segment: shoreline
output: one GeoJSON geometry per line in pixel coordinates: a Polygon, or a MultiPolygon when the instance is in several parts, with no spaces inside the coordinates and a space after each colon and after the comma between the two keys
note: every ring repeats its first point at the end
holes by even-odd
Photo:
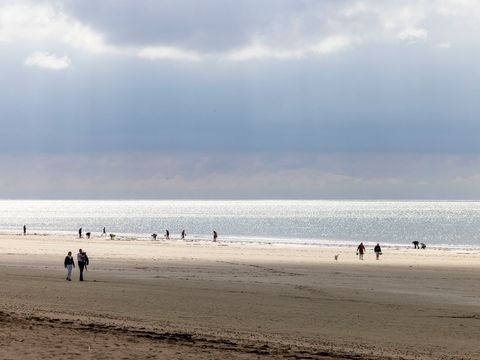
{"type": "MultiPolygon", "coordinates": [[[[220,236],[218,243],[237,245],[280,246],[307,246],[325,248],[337,248],[342,249],[356,247],[362,241],[366,247],[371,247],[375,246],[377,242],[365,240],[352,241],[342,240],[333,240],[302,238],[298,238],[294,241],[290,241],[286,238],[276,238],[235,236],[220,236]]],[[[109,240],[109,235],[102,237],[100,232],[96,233],[92,233],[91,240],[102,240],[126,242],[130,241],[145,242],[165,242],[174,241],[189,243],[207,243],[212,242],[212,237],[205,235],[188,235],[186,239],[182,240],[180,236],[171,235],[169,240],[166,240],[162,234],[158,234],[157,240],[153,240],[149,234],[126,233],[115,233],[115,240],[109,240]]],[[[460,251],[480,251],[480,245],[476,246],[464,244],[459,245],[430,243],[426,245],[429,250],[460,251]]],[[[27,236],[50,237],[63,237],[80,240],[74,231],[45,231],[29,230],[27,236]]],[[[408,249],[412,248],[413,244],[406,244],[386,242],[380,242],[381,248],[394,249],[408,249]]],[[[14,230],[9,231],[4,229],[0,231],[0,238],[7,236],[24,236],[21,232],[14,230]]],[[[85,235],[83,240],[86,240],[85,235]]]]}

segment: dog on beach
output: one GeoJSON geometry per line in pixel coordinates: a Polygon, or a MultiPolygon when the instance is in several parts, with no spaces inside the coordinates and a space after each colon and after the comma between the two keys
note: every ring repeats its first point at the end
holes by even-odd
{"type": "Polygon", "coordinates": [[[334,254],[334,259],[337,261],[340,254],[336,254],[335,256],[334,254]]]}
{"type": "Polygon", "coordinates": [[[116,235],[114,234],[110,234],[110,239],[113,240],[114,240],[114,239],[116,235]]]}

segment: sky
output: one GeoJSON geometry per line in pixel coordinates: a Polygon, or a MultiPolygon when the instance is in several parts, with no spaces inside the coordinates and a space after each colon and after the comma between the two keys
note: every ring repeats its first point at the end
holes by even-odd
{"type": "Polygon", "coordinates": [[[264,199],[480,199],[480,4],[477,0],[394,1],[370,0],[201,0],[115,0],[51,1],[0,0],[0,169],[0,199],[264,199]]]}

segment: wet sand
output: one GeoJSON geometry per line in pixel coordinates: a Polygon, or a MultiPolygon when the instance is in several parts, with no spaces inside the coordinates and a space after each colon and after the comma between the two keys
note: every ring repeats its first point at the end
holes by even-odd
{"type": "Polygon", "coordinates": [[[355,249],[342,247],[230,244],[206,242],[110,240],[105,238],[77,239],[73,236],[33,235],[0,235],[0,358],[5,359],[58,359],[73,355],[90,359],[250,359],[254,358],[383,359],[480,359],[480,250],[457,250],[384,248],[382,259],[376,262],[371,246],[362,262],[355,255],[355,249]],[[87,250],[91,263],[82,283],[75,270],[73,282],[66,282],[63,259],[68,249],[75,253],[81,247],[87,250]],[[337,262],[334,254],[340,254],[337,262]]]}

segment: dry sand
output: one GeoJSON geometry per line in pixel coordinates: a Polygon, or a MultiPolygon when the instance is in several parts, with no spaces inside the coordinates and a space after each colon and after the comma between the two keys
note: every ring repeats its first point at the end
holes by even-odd
{"type": "Polygon", "coordinates": [[[230,244],[205,242],[112,240],[97,237],[88,240],[67,236],[39,235],[0,235],[0,359],[59,359],[72,356],[81,356],[87,359],[231,359],[273,358],[356,359],[480,359],[480,251],[385,248],[381,260],[377,262],[370,247],[363,261],[358,261],[352,248],[305,246],[230,244]],[[68,250],[76,253],[79,247],[88,251],[91,262],[84,282],[79,282],[77,271],[72,282],[65,281],[63,258],[68,250]],[[340,254],[338,261],[334,261],[334,254],[340,254]]]}

